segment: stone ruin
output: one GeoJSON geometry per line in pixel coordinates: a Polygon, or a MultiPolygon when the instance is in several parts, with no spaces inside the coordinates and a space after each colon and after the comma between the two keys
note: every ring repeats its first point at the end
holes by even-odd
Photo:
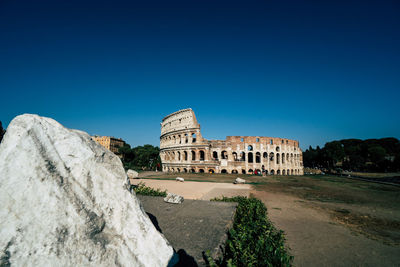
{"type": "Polygon", "coordinates": [[[281,138],[277,138],[258,136],[227,136],[226,140],[208,140],[202,137],[200,130],[200,126],[192,109],[185,109],[173,113],[165,117],[162,121],[161,125],[160,148],[160,155],[162,162],[164,172],[196,172],[246,174],[260,173],[265,170],[266,174],[277,175],[303,175],[303,165],[302,150],[300,149],[298,141],[281,138]]]}

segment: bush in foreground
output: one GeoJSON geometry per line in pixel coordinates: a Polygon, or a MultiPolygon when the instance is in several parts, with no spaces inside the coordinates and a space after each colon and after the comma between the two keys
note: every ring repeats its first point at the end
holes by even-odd
{"type": "Polygon", "coordinates": [[[154,189],[150,187],[145,186],[145,184],[141,182],[137,185],[133,185],[131,186],[132,188],[135,192],[137,194],[151,196],[157,196],[166,197],[167,195],[167,191],[163,191],[159,189],[154,189]]]}
{"type": "Polygon", "coordinates": [[[227,198],[225,197],[213,199],[213,201],[238,202],[238,205],[235,216],[233,226],[229,231],[228,236],[223,253],[223,258],[215,261],[208,256],[209,266],[290,266],[294,257],[289,255],[285,247],[284,241],[285,241],[283,231],[278,231],[267,218],[267,210],[264,204],[258,199],[252,197],[248,198],[240,197],[227,198]]]}

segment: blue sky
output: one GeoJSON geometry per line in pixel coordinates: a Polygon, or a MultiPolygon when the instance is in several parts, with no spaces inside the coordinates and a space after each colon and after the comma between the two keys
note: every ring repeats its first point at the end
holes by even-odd
{"type": "Polygon", "coordinates": [[[302,148],[323,144],[328,141],[347,138],[364,138],[400,137],[400,114],[398,106],[400,98],[400,5],[398,1],[133,1],[34,1],[2,0],[0,5],[0,119],[6,127],[14,116],[24,113],[33,113],[54,118],[67,127],[81,129],[91,134],[119,136],[134,146],[148,143],[159,146],[160,123],[163,117],[182,108],[192,107],[202,127],[203,136],[209,139],[223,139],[228,135],[251,135],[281,137],[299,140],[302,148]]]}

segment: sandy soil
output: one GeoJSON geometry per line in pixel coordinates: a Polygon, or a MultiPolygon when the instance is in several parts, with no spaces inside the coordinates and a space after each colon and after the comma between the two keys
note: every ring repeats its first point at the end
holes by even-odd
{"type": "Polygon", "coordinates": [[[193,182],[187,181],[183,182],[179,182],[171,180],[162,180],[140,179],[134,179],[130,181],[133,184],[145,183],[147,187],[148,186],[157,189],[166,190],[171,193],[177,194],[182,196],[186,199],[194,199],[209,200],[212,198],[224,196],[230,197],[240,195],[245,196],[249,196],[249,193],[252,188],[251,185],[245,184],[213,183],[215,182],[193,182]]]}
{"type": "Polygon", "coordinates": [[[294,255],[294,266],[399,266],[400,260],[400,248],[397,246],[391,246],[375,240],[370,239],[351,230],[347,227],[339,223],[330,216],[330,214],[320,209],[315,208],[312,203],[293,196],[277,193],[261,191],[252,191],[251,193],[264,202],[268,209],[269,217],[276,227],[284,231],[287,239],[287,244],[290,248],[291,255],[294,255]]]}

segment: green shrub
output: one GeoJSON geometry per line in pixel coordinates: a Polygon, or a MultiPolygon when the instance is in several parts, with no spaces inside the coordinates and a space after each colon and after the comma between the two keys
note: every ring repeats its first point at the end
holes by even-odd
{"type": "Polygon", "coordinates": [[[154,189],[150,187],[144,186],[146,185],[142,182],[135,186],[135,185],[130,186],[132,187],[136,194],[151,196],[159,196],[166,197],[167,195],[167,191],[163,191],[159,189],[154,189]]]}
{"type": "Polygon", "coordinates": [[[285,241],[283,231],[278,231],[267,218],[267,210],[264,204],[258,199],[252,197],[248,198],[239,196],[240,197],[227,198],[225,197],[213,199],[213,201],[238,202],[238,204],[232,228],[228,231],[228,236],[223,253],[223,257],[214,262],[208,256],[209,266],[291,266],[293,257],[289,255],[285,247],[284,241],[285,241]]]}

